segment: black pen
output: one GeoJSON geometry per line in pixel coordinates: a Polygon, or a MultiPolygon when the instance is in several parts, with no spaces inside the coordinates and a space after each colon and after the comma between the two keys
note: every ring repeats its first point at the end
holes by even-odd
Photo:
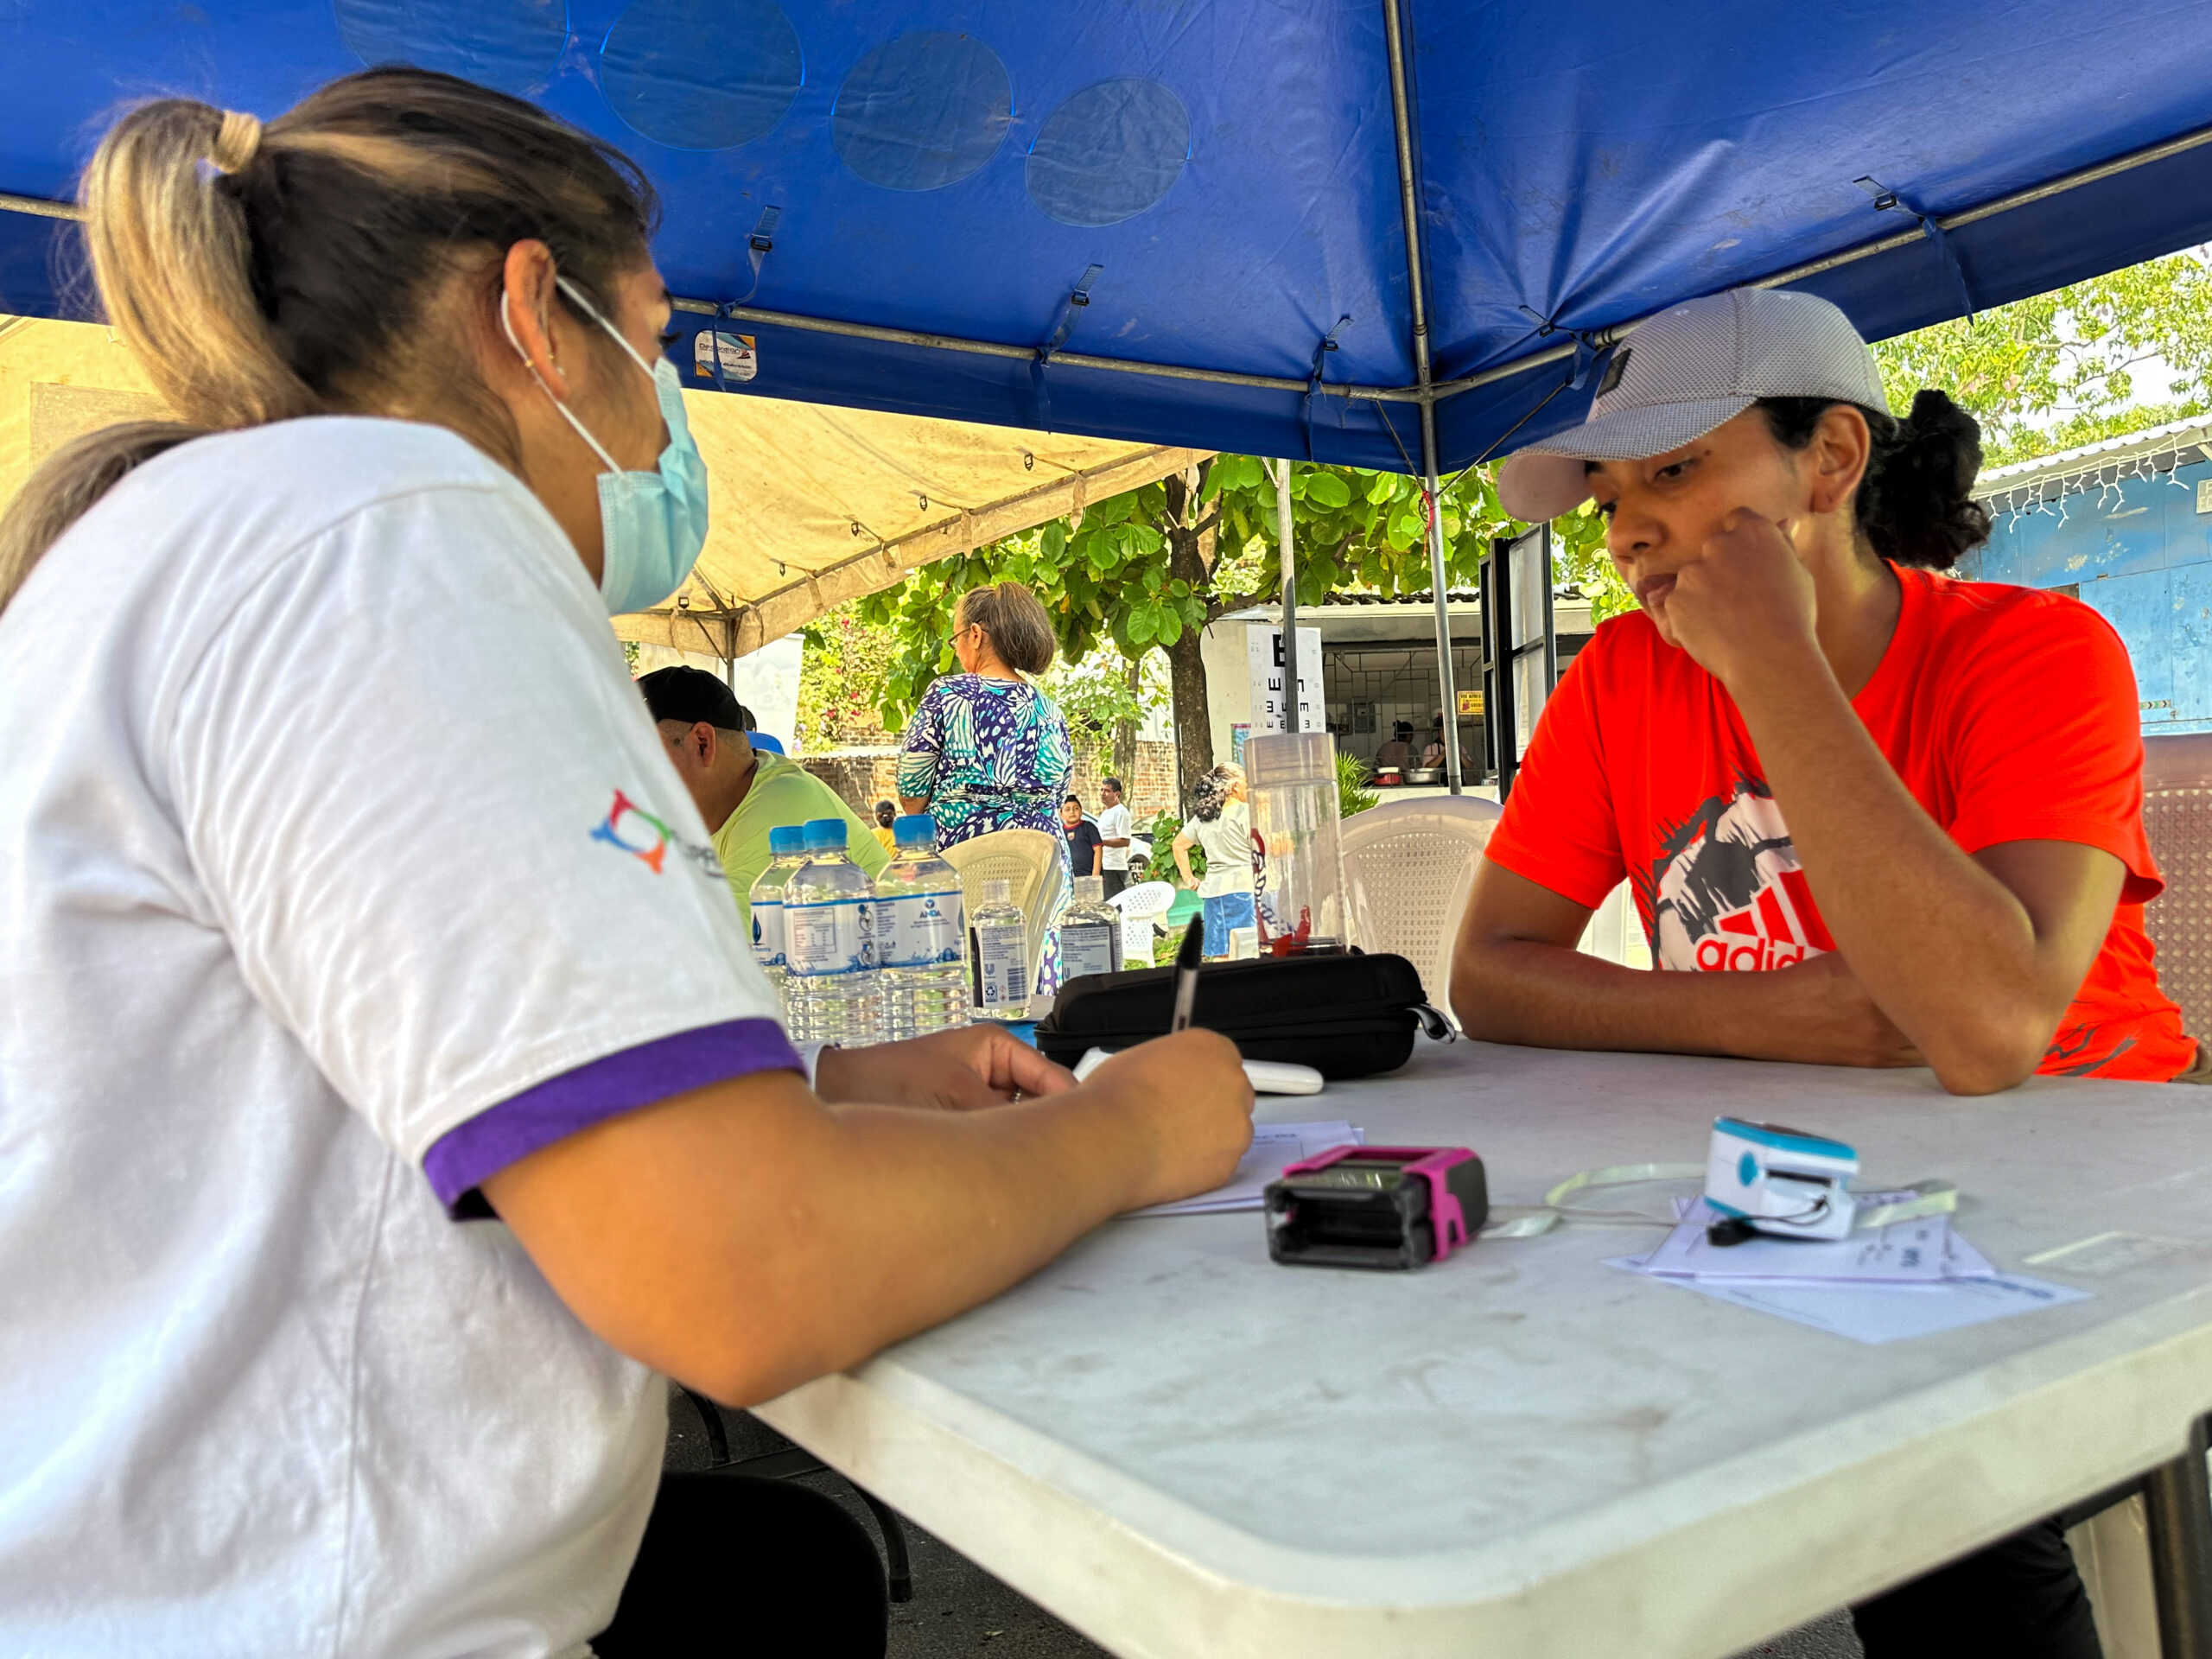
{"type": "Polygon", "coordinates": [[[1203,918],[1194,918],[1189,925],[1176,960],[1177,979],[1171,1033],[1185,1030],[1191,1022],[1204,938],[1203,918]]]}

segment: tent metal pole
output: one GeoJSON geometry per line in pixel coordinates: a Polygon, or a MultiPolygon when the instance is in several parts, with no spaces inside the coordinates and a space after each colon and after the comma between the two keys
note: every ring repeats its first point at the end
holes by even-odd
{"type": "Polygon", "coordinates": [[[1426,303],[1425,240],[1422,233],[1408,85],[1407,53],[1401,0],[1382,0],[1402,211],[1409,283],[1412,340],[1417,381],[1427,543],[1431,571],[1448,788],[1452,796],[1464,792],[1450,628],[1428,323],[1426,303]]]}
{"type": "Polygon", "coordinates": [[[1291,482],[1291,461],[1287,457],[1277,461],[1274,467],[1278,515],[1281,593],[1281,636],[1283,643],[1287,696],[1286,731],[1302,731],[1300,671],[1297,639],[1297,600],[1291,482]]]}

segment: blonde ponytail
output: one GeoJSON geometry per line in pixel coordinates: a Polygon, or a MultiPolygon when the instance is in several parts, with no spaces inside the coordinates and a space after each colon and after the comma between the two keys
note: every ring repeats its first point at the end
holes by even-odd
{"type": "Polygon", "coordinates": [[[219,181],[250,164],[260,145],[260,123],[194,100],[172,99],[150,103],[125,116],[103,141],[84,177],[87,244],[109,321],[135,352],[149,380],[183,421],[210,429],[239,428],[318,411],[321,404],[281,357],[252,291],[251,239],[238,194],[219,181]]]}
{"type": "Polygon", "coordinates": [[[124,117],[103,141],[83,179],[87,245],[110,322],[131,347],[149,378],[182,421],[114,425],[67,443],[38,467],[0,518],[0,609],[4,609],[48,547],[129,472],[159,454],[211,430],[251,425],[315,411],[319,401],[285,365],[253,299],[250,241],[239,202],[202,168],[205,162],[226,176],[250,164],[259,147],[263,127],[257,118],[185,99],[149,103],[124,117]]]}

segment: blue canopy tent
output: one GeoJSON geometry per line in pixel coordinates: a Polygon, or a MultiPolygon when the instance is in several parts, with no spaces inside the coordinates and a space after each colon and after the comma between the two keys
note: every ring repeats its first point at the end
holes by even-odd
{"type": "Polygon", "coordinates": [[[796,7],[746,0],[23,0],[0,22],[0,312],[85,315],[59,202],[118,103],[172,90],[272,116],[319,82],[369,61],[411,60],[526,95],[628,149],[666,197],[658,256],[683,310],[686,381],[809,401],[1439,474],[1580,417],[1597,355],[1640,319],[1685,297],[1747,283],[1790,283],[1834,298],[1869,336],[1885,336],[2212,238],[2212,6],[2126,7],[2067,0],[1804,8],[1758,0],[1575,0],[1539,8],[1405,0],[1156,0],[1122,7],[1045,7],[1026,0],[860,0],[796,7]]]}

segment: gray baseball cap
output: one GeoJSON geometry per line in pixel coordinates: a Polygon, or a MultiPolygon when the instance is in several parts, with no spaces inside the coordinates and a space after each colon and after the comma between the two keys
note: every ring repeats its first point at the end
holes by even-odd
{"type": "Polygon", "coordinates": [[[1690,301],[1641,324],[1613,351],[1585,423],[1517,451],[1503,463],[1497,480],[1500,504],[1515,519],[1542,523],[1572,511],[1592,494],[1584,464],[1590,460],[1636,460],[1664,454],[1706,435],[1765,397],[1805,397],[1850,403],[1889,414],[1876,359],[1841,310],[1826,299],[1796,292],[1745,289],[1690,301]]]}

